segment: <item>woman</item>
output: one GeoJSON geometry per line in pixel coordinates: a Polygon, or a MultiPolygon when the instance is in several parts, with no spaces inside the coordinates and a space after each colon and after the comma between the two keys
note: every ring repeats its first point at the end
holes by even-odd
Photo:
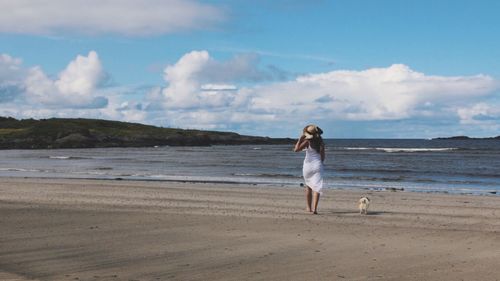
{"type": "Polygon", "coordinates": [[[321,135],[323,132],[320,128],[315,125],[308,125],[303,129],[303,133],[295,145],[294,150],[296,153],[305,149],[306,154],[303,165],[303,176],[305,181],[307,208],[308,211],[317,214],[318,204],[323,186],[323,163],[325,159],[325,147],[321,135]],[[313,205],[314,209],[311,209],[313,205]]]}

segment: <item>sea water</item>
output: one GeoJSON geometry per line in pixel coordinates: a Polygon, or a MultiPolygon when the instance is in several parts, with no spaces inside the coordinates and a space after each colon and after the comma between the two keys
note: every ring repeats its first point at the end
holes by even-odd
{"type": "MultiPolygon", "coordinates": [[[[0,150],[0,176],[9,177],[40,177],[117,179],[212,182],[237,183],[245,183],[274,186],[298,187],[303,181],[301,176],[304,153],[294,153],[292,149],[293,145],[246,145],[228,146],[219,145],[203,147],[173,147],[123,148],[69,149],[45,150],[0,150]]],[[[360,189],[392,189],[412,191],[481,194],[495,194],[500,192],[500,140],[415,140],[335,139],[325,140],[326,145],[325,178],[327,188],[360,189]]]]}

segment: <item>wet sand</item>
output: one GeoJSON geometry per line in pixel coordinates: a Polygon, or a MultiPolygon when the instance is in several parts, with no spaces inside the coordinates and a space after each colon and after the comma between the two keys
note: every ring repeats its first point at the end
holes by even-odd
{"type": "Polygon", "coordinates": [[[380,191],[327,190],[320,202],[319,215],[311,215],[305,211],[303,188],[281,188],[224,184],[124,181],[0,178],[0,280],[484,280],[500,280],[500,197],[380,191]],[[369,216],[358,215],[356,201],[363,195],[368,195],[372,201],[369,216]]]}

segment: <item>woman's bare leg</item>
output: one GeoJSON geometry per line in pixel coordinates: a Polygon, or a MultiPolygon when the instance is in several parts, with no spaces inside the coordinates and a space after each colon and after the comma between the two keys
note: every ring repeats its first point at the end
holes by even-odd
{"type": "Polygon", "coordinates": [[[314,203],[314,212],[312,213],[317,214],[317,210],[320,197],[320,193],[316,192],[314,192],[314,197],[313,195],[314,203]]]}
{"type": "Polygon", "coordinates": [[[306,198],[307,206],[307,211],[312,212],[312,189],[310,187],[306,186],[305,187],[306,198]]]}

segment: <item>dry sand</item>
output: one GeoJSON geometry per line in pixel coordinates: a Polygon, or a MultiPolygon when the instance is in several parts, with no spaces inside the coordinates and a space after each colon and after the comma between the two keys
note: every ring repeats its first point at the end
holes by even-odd
{"type": "Polygon", "coordinates": [[[319,216],[306,213],[302,188],[277,188],[222,184],[158,182],[1,178],[0,186],[0,280],[323,280],[500,280],[500,197],[388,192],[329,190],[321,200],[319,216]],[[372,199],[371,214],[364,216],[357,214],[356,201],[365,193],[372,199]]]}

